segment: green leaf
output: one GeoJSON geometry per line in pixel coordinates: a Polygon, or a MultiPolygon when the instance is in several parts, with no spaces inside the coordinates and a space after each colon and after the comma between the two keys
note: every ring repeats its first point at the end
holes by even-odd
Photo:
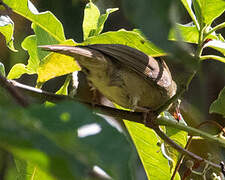
{"type": "Polygon", "coordinates": [[[31,35],[31,36],[26,37],[22,43],[22,46],[24,50],[28,51],[28,52],[30,56],[28,60],[28,64],[26,65],[19,63],[14,65],[11,69],[7,77],[9,79],[15,79],[20,78],[21,75],[25,73],[29,74],[33,74],[37,73],[37,69],[39,65],[40,60],[39,59],[37,53],[36,41],[36,37],[35,35],[31,35]]]}
{"type": "Polygon", "coordinates": [[[168,161],[164,156],[162,153],[160,143],[161,145],[161,141],[153,130],[144,126],[144,125],[137,123],[124,120],[125,124],[132,139],[138,152],[140,158],[143,164],[148,179],[167,180],[171,178],[171,174],[169,164],[168,166],[168,161]]]}
{"type": "Polygon", "coordinates": [[[5,76],[5,69],[4,64],[0,62],[0,74],[3,76],[5,76]]]}
{"type": "Polygon", "coordinates": [[[13,0],[3,0],[5,4],[6,4],[15,12],[23,16],[34,23],[39,26],[47,32],[54,38],[58,41],[64,41],[65,39],[65,37],[63,27],[59,20],[50,12],[48,11],[40,13],[37,10],[32,3],[28,0],[19,0],[21,1],[13,0]]]}
{"type": "MultiPolygon", "coordinates": [[[[173,128],[169,127],[166,127],[166,132],[167,136],[171,138],[173,141],[179,145],[184,148],[187,142],[188,134],[187,132],[178,130],[178,129],[173,128]]],[[[171,172],[173,172],[178,161],[180,156],[179,152],[177,151],[173,148],[167,144],[165,144],[166,152],[166,156],[169,157],[170,162],[171,172]]],[[[172,115],[168,112],[165,112],[163,113],[166,118],[170,120],[178,122],[176,121],[172,115]]],[[[181,120],[180,118],[179,123],[186,125],[185,121],[184,120],[181,115],[181,120]]],[[[177,177],[178,179],[179,175],[177,172],[177,177]]]]}
{"type": "Polygon", "coordinates": [[[85,40],[90,37],[98,35],[101,33],[104,27],[104,24],[108,17],[110,13],[114,12],[118,10],[118,8],[113,8],[107,9],[105,14],[100,15],[100,12],[97,6],[91,2],[87,4],[86,5],[84,12],[83,28],[83,32],[84,40],[85,40]]]}
{"type": "Polygon", "coordinates": [[[197,18],[202,28],[203,27],[206,25],[211,25],[214,20],[222,14],[225,10],[225,1],[223,0],[194,0],[193,2],[197,18]]]}
{"type": "MultiPolygon", "coordinates": [[[[13,66],[9,73],[7,77],[10,79],[14,79],[18,78],[23,74],[25,73],[30,74],[38,74],[38,77],[37,82],[39,83],[43,83],[52,78],[70,73],[74,71],[80,70],[80,68],[73,58],[68,56],[62,55],[55,53],[51,53],[41,50],[36,46],[40,45],[53,44],[58,44],[59,42],[48,33],[38,26],[32,23],[32,27],[35,33],[35,35],[28,36],[23,42],[22,45],[23,49],[28,51],[29,56],[30,56],[28,60],[28,64],[26,65],[20,63],[13,66]]],[[[68,45],[75,45],[74,41],[72,40],[66,40],[62,42],[61,43],[61,44],[68,45]]]]}
{"type": "Polygon", "coordinates": [[[110,13],[112,13],[118,10],[118,8],[110,8],[108,9],[107,9],[105,14],[103,14],[99,17],[96,31],[95,35],[99,35],[102,31],[104,27],[104,25],[110,13]]]}
{"type": "Polygon", "coordinates": [[[98,27],[98,20],[100,16],[100,12],[97,6],[96,6],[91,2],[87,4],[86,5],[84,12],[83,29],[83,36],[85,41],[87,38],[95,35],[97,27],[98,27]]]}
{"type": "Polygon", "coordinates": [[[192,9],[192,0],[181,0],[181,1],[189,14],[193,21],[196,26],[197,30],[201,29],[200,28],[195,15],[192,9]]]}
{"type": "Polygon", "coordinates": [[[198,43],[199,34],[198,30],[195,25],[188,24],[184,25],[177,23],[175,27],[176,28],[172,28],[169,33],[169,40],[181,40],[185,42],[194,43],[198,43]]]}
{"type": "Polygon", "coordinates": [[[221,92],[220,92],[218,97],[211,105],[209,111],[210,113],[214,113],[221,114],[224,118],[225,116],[225,88],[223,88],[221,92]]]}
{"type": "MultiPolygon", "coordinates": [[[[199,36],[199,32],[195,25],[194,25],[191,23],[184,25],[177,23],[175,27],[176,28],[172,28],[169,33],[169,40],[180,40],[185,42],[198,44],[199,36]]],[[[214,39],[218,40],[219,38],[215,33],[213,34],[211,34],[207,37],[210,39],[214,39]]]]}
{"type": "Polygon", "coordinates": [[[67,77],[63,85],[56,93],[56,94],[67,95],[68,95],[68,87],[71,80],[71,75],[67,75],[67,77]]]}
{"type": "MultiPolygon", "coordinates": [[[[67,57],[65,58],[57,64],[52,61],[51,55],[49,55],[49,52],[44,52],[37,48],[38,45],[55,44],[62,43],[66,44],[64,33],[62,25],[52,13],[48,12],[39,13],[33,5],[29,0],[23,0],[19,2],[13,0],[9,1],[3,1],[16,12],[22,15],[32,21],[32,27],[35,33],[35,35],[28,36],[23,42],[22,45],[23,49],[27,50],[30,56],[27,65],[19,64],[14,65],[8,74],[8,78],[11,79],[19,78],[23,73],[32,74],[38,74],[38,82],[44,82],[48,80],[57,76],[67,74],[75,70],[79,69],[78,65],[73,61],[69,57],[69,61],[67,61],[67,57]],[[66,62],[68,66],[68,73],[67,69],[61,70],[61,67],[66,62]],[[50,72],[46,68],[50,67],[53,72],[49,74],[44,74],[50,72]]],[[[71,42],[68,43],[71,44],[71,42]]]]}
{"type": "Polygon", "coordinates": [[[1,15],[0,18],[0,33],[2,33],[4,35],[8,48],[15,52],[17,52],[17,51],[14,47],[14,42],[13,44],[14,36],[13,38],[14,25],[13,21],[9,18],[11,17],[1,15]]]}
{"type": "Polygon", "coordinates": [[[220,52],[225,56],[225,42],[218,40],[212,40],[208,42],[203,46],[205,47],[209,47],[214,49],[220,52]]]}
{"type": "MultiPolygon", "coordinates": [[[[40,64],[37,71],[38,77],[37,82],[39,83],[43,83],[50,79],[54,78],[55,77],[71,73],[75,71],[79,71],[80,69],[80,67],[76,62],[73,57],[68,56],[56,53],[51,53],[45,57],[40,64]]],[[[75,45],[74,41],[72,40],[68,40],[64,42],[61,44],[68,45],[75,45]]]]}
{"type": "Polygon", "coordinates": [[[27,162],[26,166],[30,167],[30,169],[25,168],[24,172],[28,173],[33,172],[34,166],[44,172],[49,176],[53,176],[57,179],[89,179],[88,174],[93,167],[97,165],[107,172],[113,179],[124,180],[128,180],[132,179],[131,175],[132,171],[128,162],[131,162],[132,148],[124,135],[115,128],[111,126],[99,116],[93,115],[91,111],[79,104],[74,102],[66,102],[53,106],[46,107],[38,105],[25,109],[21,108],[10,102],[7,95],[0,89],[0,94],[1,98],[0,105],[0,117],[2,118],[0,122],[0,146],[10,152],[16,157],[27,162]]]}
{"type": "Polygon", "coordinates": [[[15,161],[16,168],[17,170],[17,174],[16,179],[19,180],[42,180],[40,179],[49,180],[55,180],[57,179],[53,177],[48,174],[33,164],[28,161],[23,160],[16,158],[15,161]]]}
{"type": "Polygon", "coordinates": [[[88,38],[87,40],[82,43],[83,45],[94,44],[102,43],[103,44],[121,44],[125,45],[138,49],[143,52],[154,57],[155,56],[160,56],[165,55],[165,52],[157,47],[152,43],[145,38],[140,32],[136,30],[134,31],[127,31],[123,29],[122,29],[118,31],[116,31],[108,32],[100,34],[100,35],[88,38]]]}
{"type": "Polygon", "coordinates": [[[15,79],[20,78],[22,74],[27,73],[27,74],[31,74],[35,73],[33,71],[29,71],[25,65],[21,63],[17,63],[19,64],[15,64],[10,70],[9,74],[7,76],[8,79],[15,79]]]}

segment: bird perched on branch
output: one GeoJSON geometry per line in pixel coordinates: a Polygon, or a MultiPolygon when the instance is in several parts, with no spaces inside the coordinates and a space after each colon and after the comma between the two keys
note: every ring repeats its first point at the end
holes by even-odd
{"type": "Polygon", "coordinates": [[[170,99],[176,92],[177,87],[171,76],[170,70],[162,59],[157,60],[136,49],[124,45],[116,44],[92,44],[94,45],[80,46],[52,45],[39,46],[44,50],[51,51],[66,55],[71,56],[78,62],[88,79],[96,89],[97,89],[110,100],[123,107],[139,111],[142,111],[148,109],[153,111],[170,99]]]}

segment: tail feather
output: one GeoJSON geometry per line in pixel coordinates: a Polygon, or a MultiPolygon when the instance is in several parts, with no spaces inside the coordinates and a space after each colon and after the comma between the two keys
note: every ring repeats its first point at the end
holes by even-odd
{"type": "Polygon", "coordinates": [[[85,57],[93,59],[97,59],[102,60],[103,56],[99,51],[95,50],[92,49],[84,46],[76,46],[58,45],[43,45],[38,47],[44,50],[58,53],[66,55],[73,57],[78,60],[82,57],[85,57]]]}

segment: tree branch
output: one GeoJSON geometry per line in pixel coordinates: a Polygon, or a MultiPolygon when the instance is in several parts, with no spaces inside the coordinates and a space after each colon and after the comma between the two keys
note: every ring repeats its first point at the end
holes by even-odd
{"type": "MultiPolygon", "coordinates": [[[[83,100],[76,97],[72,98],[68,96],[61,95],[57,95],[53,93],[48,92],[32,87],[25,85],[22,84],[12,80],[8,80],[4,77],[0,75],[0,86],[1,86],[8,90],[12,97],[21,102],[21,99],[18,99],[18,97],[24,97],[19,92],[15,93],[15,89],[19,89],[24,92],[34,97],[42,99],[46,101],[54,102],[54,103],[62,101],[67,100],[77,101],[82,103],[87,106],[94,111],[98,113],[115,117],[116,120],[120,121],[122,121],[118,119],[124,119],[138,123],[145,124],[145,122],[143,119],[143,113],[141,112],[134,112],[117,109],[97,104],[93,106],[92,102],[87,102],[83,100]],[[11,93],[11,92],[13,88],[13,93],[11,93]]],[[[225,148],[225,142],[223,142],[217,138],[213,137],[210,135],[199,130],[186,126],[185,126],[180,123],[173,121],[170,120],[163,116],[159,116],[155,122],[159,125],[164,125],[174,127],[178,129],[186,131],[193,135],[198,135],[204,137],[205,137],[213,142],[220,143],[220,145],[224,146],[225,148]]],[[[178,145],[165,134],[158,128],[153,128],[155,131],[163,140],[176,149],[181,153],[187,155],[192,158],[196,160],[203,160],[211,165],[216,168],[220,168],[220,166],[211,162],[209,162],[198,156],[186,150],[180,146],[178,145]]]]}

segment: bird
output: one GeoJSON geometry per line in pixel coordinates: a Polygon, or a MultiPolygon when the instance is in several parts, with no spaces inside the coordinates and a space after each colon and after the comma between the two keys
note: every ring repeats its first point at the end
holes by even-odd
{"type": "Polygon", "coordinates": [[[142,112],[146,110],[155,111],[172,97],[176,94],[177,86],[175,82],[172,78],[170,70],[162,58],[156,59],[135,48],[126,45],[118,44],[93,44],[89,45],[80,45],[76,46],[60,45],[43,45],[39,47],[44,50],[71,56],[77,61],[91,85],[103,94],[107,98],[111,101],[125,108],[142,112]]]}

